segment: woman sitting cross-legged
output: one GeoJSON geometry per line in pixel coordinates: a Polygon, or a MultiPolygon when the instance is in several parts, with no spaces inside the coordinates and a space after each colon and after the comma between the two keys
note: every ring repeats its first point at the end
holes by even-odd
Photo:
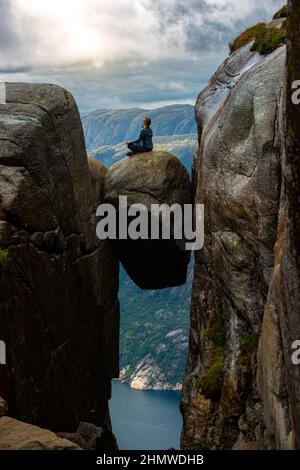
{"type": "Polygon", "coordinates": [[[150,128],[151,123],[151,119],[147,117],[145,117],[143,123],[144,125],[139,137],[136,141],[131,142],[127,141],[125,143],[128,147],[130,151],[130,152],[126,155],[131,156],[138,153],[149,152],[153,150],[153,140],[152,142],[153,133],[151,127],[150,128]]]}

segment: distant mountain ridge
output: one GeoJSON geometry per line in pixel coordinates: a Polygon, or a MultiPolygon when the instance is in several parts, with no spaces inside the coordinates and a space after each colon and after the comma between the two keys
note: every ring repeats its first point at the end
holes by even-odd
{"type": "Polygon", "coordinates": [[[137,138],[142,125],[143,118],[147,115],[152,119],[152,127],[155,137],[192,134],[196,134],[196,125],[194,111],[194,107],[188,104],[180,105],[172,105],[150,110],[136,108],[116,110],[103,109],[82,114],[82,120],[86,141],[87,149],[109,145],[114,146],[126,140],[131,140],[137,138]]]}

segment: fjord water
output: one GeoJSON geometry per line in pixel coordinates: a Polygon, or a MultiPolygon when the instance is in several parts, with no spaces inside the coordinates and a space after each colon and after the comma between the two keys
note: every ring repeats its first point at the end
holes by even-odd
{"type": "Polygon", "coordinates": [[[112,398],[110,401],[110,410],[113,430],[116,436],[120,450],[165,450],[169,448],[180,449],[180,436],[182,425],[182,418],[179,410],[180,392],[176,391],[148,391],[133,390],[128,384],[122,383],[116,380],[112,384],[112,398]]]}

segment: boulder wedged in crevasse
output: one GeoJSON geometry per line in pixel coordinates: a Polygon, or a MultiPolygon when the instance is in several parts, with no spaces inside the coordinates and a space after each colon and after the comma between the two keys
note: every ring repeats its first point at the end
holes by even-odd
{"type": "MultiPolygon", "coordinates": [[[[167,204],[171,207],[175,203],[181,206],[190,202],[190,182],[187,170],[177,157],[167,152],[157,152],[153,151],[132,156],[124,159],[112,166],[105,176],[104,195],[104,200],[119,209],[119,196],[126,196],[129,207],[135,204],[142,204],[148,209],[154,204],[167,204]]],[[[156,289],[181,285],[186,282],[187,269],[190,258],[190,252],[185,249],[185,241],[172,239],[168,240],[139,239],[135,240],[128,238],[124,240],[119,239],[112,241],[119,258],[130,277],[139,287],[147,289],[156,289]]]]}

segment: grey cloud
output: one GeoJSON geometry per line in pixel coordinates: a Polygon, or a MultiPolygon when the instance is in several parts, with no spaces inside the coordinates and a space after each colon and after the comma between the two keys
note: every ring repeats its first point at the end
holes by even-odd
{"type": "Polygon", "coordinates": [[[3,74],[17,74],[26,72],[30,72],[32,69],[31,67],[23,66],[17,67],[19,66],[10,66],[3,68],[4,67],[0,67],[0,73],[3,74]]]}
{"type": "Polygon", "coordinates": [[[19,44],[18,36],[16,32],[16,26],[14,21],[10,3],[5,0],[0,0],[0,50],[1,54],[8,53],[10,49],[18,46],[19,44]]]}
{"type": "MultiPolygon", "coordinates": [[[[61,65],[55,65],[55,59],[45,65],[36,60],[34,54],[37,42],[36,29],[26,19],[22,19],[22,36],[17,32],[15,20],[18,11],[9,9],[10,2],[15,0],[0,0],[0,71],[2,79],[16,81],[51,82],[64,86],[73,93],[82,111],[107,107],[115,108],[137,106],[150,106],[156,103],[185,101],[194,102],[198,93],[205,84],[228,52],[228,43],[242,30],[258,21],[270,18],[273,12],[282,5],[283,0],[252,0],[250,8],[247,0],[239,0],[239,8],[231,12],[232,0],[225,3],[219,0],[191,0],[183,2],[176,0],[139,0],[149,14],[154,15],[155,20],[150,26],[146,23],[144,35],[137,36],[134,53],[128,49],[121,58],[112,54],[108,61],[106,57],[103,67],[97,68],[92,60],[78,61],[75,57],[61,65]],[[167,49],[163,57],[159,51],[148,47],[148,43],[159,45],[161,40],[161,47],[167,49]]],[[[124,48],[123,27],[127,33],[129,16],[134,14],[132,9],[128,13],[123,3],[122,14],[118,15],[118,9],[112,10],[114,20],[118,22],[115,39],[120,49],[124,48]]],[[[99,10],[95,1],[95,11],[90,12],[92,21],[98,21],[99,10]]],[[[134,40],[136,33],[133,29],[129,39],[134,40]]]]}

